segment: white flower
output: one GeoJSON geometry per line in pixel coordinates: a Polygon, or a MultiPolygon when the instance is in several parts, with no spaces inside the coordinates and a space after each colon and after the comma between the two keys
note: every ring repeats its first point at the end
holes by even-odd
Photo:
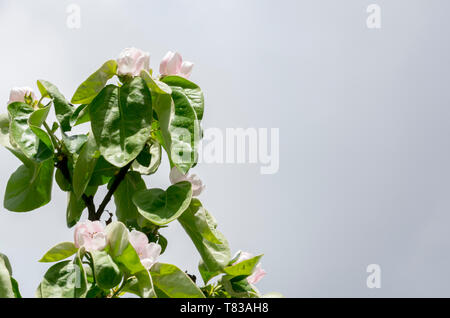
{"type": "Polygon", "coordinates": [[[146,269],[150,269],[157,261],[157,259],[160,255],[161,251],[161,246],[158,244],[153,242],[149,243],[147,236],[143,233],[139,231],[132,230],[129,235],[129,240],[131,244],[134,248],[139,256],[142,264],[146,269]]]}
{"type": "Polygon", "coordinates": [[[173,167],[170,172],[169,178],[172,184],[173,184],[184,181],[189,181],[192,185],[192,195],[195,196],[199,196],[205,188],[206,187],[198,176],[194,174],[190,175],[185,175],[180,172],[177,167],[173,167]]]}
{"type": "Polygon", "coordinates": [[[107,240],[106,235],[104,231],[105,229],[102,223],[98,221],[91,221],[87,220],[82,222],[77,223],[74,234],[74,243],[77,248],[84,247],[88,251],[92,251],[96,250],[99,251],[104,249],[107,244],[107,240]]]}
{"type": "Polygon", "coordinates": [[[122,75],[137,76],[141,73],[142,70],[149,70],[150,58],[149,53],[133,47],[131,48],[127,48],[122,51],[119,56],[117,60],[118,66],[118,75],[122,75]]]}

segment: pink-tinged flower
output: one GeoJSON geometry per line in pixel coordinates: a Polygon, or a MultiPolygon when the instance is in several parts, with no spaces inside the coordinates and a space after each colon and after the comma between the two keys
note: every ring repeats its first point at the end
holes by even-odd
{"type": "Polygon", "coordinates": [[[139,256],[142,264],[145,268],[149,270],[157,261],[157,259],[160,255],[161,251],[161,246],[158,244],[153,242],[149,243],[147,236],[143,233],[139,231],[132,230],[129,236],[129,240],[131,244],[134,248],[139,256]]]}
{"type": "Polygon", "coordinates": [[[105,232],[104,233],[105,228],[103,224],[99,221],[91,221],[87,220],[82,222],[77,223],[74,234],[74,243],[77,248],[84,247],[88,251],[99,251],[104,249],[107,244],[107,240],[105,232]]]}
{"type": "MultiPolygon", "coordinates": [[[[251,284],[255,284],[259,282],[266,274],[266,270],[262,269],[260,262],[255,267],[253,273],[249,276],[247,277],[247,281],[251,284]]],[[[254,257],[251,253],[238,251],[236,255],[240,255],[239,256],[235,263],[236,264],[254,257]]]]}
{"type": "Polygon", "coordinates": [[[173,167],[170,172],[169,178],[172,184],[173,184],[184,181],[189,181],[192,185],[192,195],[194,196],[198,196],[202,193],[206,186],[204,185],[202,181],[198,176],[194,174],[190,175],[185,175],[180,172],[177,167],[173,167]]]}
{"type": "Polygon", "coordinates": [[[122,51],[117,59],[118,67],[118,75],[138,76],[142,70],[149,70],[150,58],[149,53],[133,47],[131,48],[127,48],[122,51]]]}
{"type": "Polygon", "coordinates": [[[8,104],[15,102],[25,102],[25,97],[31,97],[34,101],[36,98],[36,96],[32,88],[28,87],[15,87],[11,89],[8,104]]]}
{"type": "Polygon", "coordinates": [[[183,61],[182,56],[177,52],[169,51],[164,57],[160,64],[160,75],[176,75],[188,78],[191,74],[194,64],[188,61],[183,61]]]}

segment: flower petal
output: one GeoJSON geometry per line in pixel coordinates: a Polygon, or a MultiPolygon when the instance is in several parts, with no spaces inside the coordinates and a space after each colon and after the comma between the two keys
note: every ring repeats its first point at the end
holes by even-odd
{"type": "Polygon", "coordinates": [[[178,75],[180,71],[182,63],[182,59],[181,55],[177,52],[175,52],[172,57],[168,60],[166,68],[166,75],[178,75]]]}
{"type": "Polygon", "coordinates": [[[186,175],[185,175],[179,171],[177,167],[174,166],[171,170],[170,173],[169,178],[171,183],[174,184],[182,181],[186,181],[187,179],[186,175]]]}
{"type": "Polygon", "coordinates": [[[189,78],[192,72],[193,67],[194,65],[193,63],[188,61],[183,61],[180,70],[180,75],[186,78],[189,78]]]}

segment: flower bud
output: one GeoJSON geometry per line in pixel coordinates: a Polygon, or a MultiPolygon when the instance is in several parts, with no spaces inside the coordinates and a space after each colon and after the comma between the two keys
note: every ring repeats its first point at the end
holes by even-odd
{"type": "Polygon", "coordinates": [[[133,47],[131,48],[127,48],[122,51],[119,56],[117,60],[118,68],[118,76],[138,76],[142,70],[149,70],[150,58],[149,53],[143,51],[139,49],[133,47]]]}
{"type": "Polygon", "coordinates": [[[188,78],[191,74],[194,64],[190,62],[186,61],[183,62],[182,56],[177,52],[169,51],[164,57],[160,64],[160,74],[165,76],[170,75],[176,75],[188,78]]]}
{"type": "Polygon", "coordinates": [[[15,102],[26,102],[26,97],[30,98],[35,101],[36,97],[36,96],[32,88],[28,87],[15,87],[11,89],[8,104],[15,102]]]}

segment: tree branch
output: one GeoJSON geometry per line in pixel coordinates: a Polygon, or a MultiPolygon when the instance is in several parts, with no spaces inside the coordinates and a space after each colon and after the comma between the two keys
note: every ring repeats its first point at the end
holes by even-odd
{"type": "Polygon", "coordinates": [[[107,205],[111,199],[114,193],[117,189],[121,182],[124,178],[132,164],[133,161],[132,161],[120,169],[106,195],[103,200],[99,206],[98,210],[95,213],[95,219],[93,220],[100,220],[101,217],[107,205]]]}
{"type": "MultiPolygon", "coordinates": [[[[58,159],[58,160],[55,166],[59,169],[67,181],[68,181],[71,185],[72,183],[70,172],[68,168],[68,159],[66,155],[61,153],[57,155],[58,159]]],[[[82,198],[88,210],[88,219],[91,220],[95,219],[95,210],[96,210],[94,202],[92,196],[88,196],[84,193],[81,198],[82,198]]]]}

